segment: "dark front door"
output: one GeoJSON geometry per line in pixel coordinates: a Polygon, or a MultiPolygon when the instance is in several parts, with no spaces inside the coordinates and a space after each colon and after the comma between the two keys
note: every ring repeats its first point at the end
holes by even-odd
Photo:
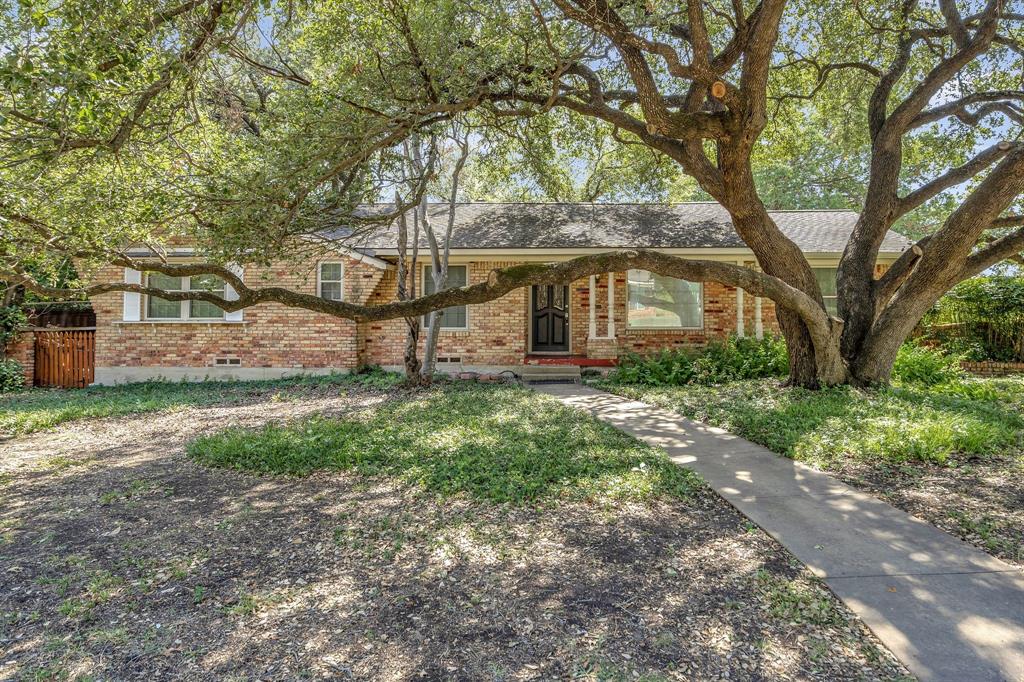
{"type": "Polygon", "coordinates": [[[568,318],[569,296],[569,287],[564,285],[537,285],[532,287],[532,350],[536,352],[567,352],[569,348],[569,322],[568,318]]]}

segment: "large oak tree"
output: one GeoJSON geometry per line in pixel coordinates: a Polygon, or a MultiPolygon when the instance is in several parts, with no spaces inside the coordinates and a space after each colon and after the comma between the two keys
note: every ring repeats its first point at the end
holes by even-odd
{"type": "Polygon", "coordinates": [[[235,302],[202,292],[172,293],[124,283],[89,284],[86,293],[123,290],[212,301],[230,310],[271,300],[358,320],[410,317],[451,305],[483,302],[527,284],[565,282],[590,274],[635,267],[689,279],[720,281],[775,300],[791,358],[791,381],[801,385],[886,382],[898,347],[933,302],[954,284],[1024,250],[1024,218],[1016,211],[1024,186],[1024,146],[1018,140],[1024,120],[1021,35],[1024,9],[1007,2],[871,2],[530,0],[496,3],[468,0],[327,0],[296,3],[199,0],[114,3],[92,2],[24,2],[5,8],[0,23],[5,49],[0,79],[0,230],[0,275],[44,294],[64,295],[33,276],[42,263],[72,258],[84,269],[104,261],[166,274],[217,274],[239,291],[235,302]],[[760,270],[640,251],[619,252],[495,271],[486,283],[374,307],[327,301],[275,286],[240,281],[226,264],[303,257],[324,245],[316,236],[341,222],[357,231],[374,226],[353,212],[358,203],[392,193],[400,182],[395,149],[408,137],[458,117],[473,117],[475,129],[509,136],[501,149],[511,154],[566,153],[531,132],[552,125],[576,141],[599,137],[607,158],[629,157],[631,163],[602,165],[597,187],[618,187],[682,173],[728,210],[738,233],[756,255],[760,270]],[[765,208],[765,167],[784,168],[786,155],[804,139],[826,139],[861,215],[838,267],[839,318],[829,317],[807,259],[775,225],[765,208]],[[886,230],[910,221],[924,236],[878,280],[874,275],[875,258],[886,230]],[[201,247],[198,262],[131,258],[127,247],[147,243],[157,253],[173,239],[187,239],[201,247]]]}

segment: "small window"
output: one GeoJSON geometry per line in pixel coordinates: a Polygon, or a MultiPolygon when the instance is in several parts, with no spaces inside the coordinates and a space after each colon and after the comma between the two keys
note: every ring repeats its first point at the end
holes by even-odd
{"type": "MultiPolygon", "coordinates": [[[[450,307],[439,311],[440,329],[468,329],[468,316],[467,305],[450,307]]],[[[449,266],[445,285],[441,290],[466,286],[468,275],[468,267],[464,265],[449,266]]],[[[424,266],[423,271],[423,291],[426,296],[435,293],[435,289],[430,266],[424,266]]],[[[424,316],[423,322],[424,326],[428,326],[429,316],[424,316]]]]}
{"type": "Polygon", "coordinates": [[[826,310],[833,316],[838,316],[837,293],[837,268],[812,268],[816,279],[822,293],[826,310]]]}
{"type": "Polygon", "coordinates": [[[703,327],[702,284],[660,275],[641,270],[629,270],[627,278],[628,286],[628,300],[627,323],[629,328],[638,329],[699,329],[703,327]]]}
{"type": "MultiPolygon", "coordinates": [[[[174,301],[148,295],[146,305],[146,315],[148,319],[159,320],[218,320],[224,318],[224,311],[213,303],[195,300],[174,301]]],[[[147,277],[148,287],[171,291],[207,291],[224,298],[226,282],[212,275],[201,275],[189,277],[174,277],[158,273],[150,273],[147,277]]]]}
{"type": "Polygon", "coordinates": [[[325,300],[339,301],[343,300],[343,265],[339,262],[331,262],[329,263],[321,263],[319,267],[318,280],[318,295],[325,300]]]}

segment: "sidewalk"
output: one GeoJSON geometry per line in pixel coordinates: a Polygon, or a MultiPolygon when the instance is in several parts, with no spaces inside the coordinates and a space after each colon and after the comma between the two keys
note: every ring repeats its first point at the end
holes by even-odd
{"type": "Polygon", "coordinates": [[[666,451],[674,462],[699,472],[717,492],[789,550],[825,582],[858,615],[899,659],[922,681],[976,682],[1005,680],[1015,682],[1024,681],[1024,573],[1015,568],[871,496],[853,489],[829,476],[720,429],[697,423],[671,412],[581,385],[550,384],[533,387],[568,405],[586,410],[625,432],[666,451]]]}

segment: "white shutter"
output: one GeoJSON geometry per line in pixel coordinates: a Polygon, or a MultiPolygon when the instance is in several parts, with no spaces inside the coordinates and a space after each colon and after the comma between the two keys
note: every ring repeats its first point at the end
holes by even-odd
{"type": "MultiPolygon", "coordinates": [[[[225,321],[229,321],[233,322],[242,321],[243,317],[243,310],[238,310],[233,312],[226,312],[224,317],[225,321]]],[[[225,291],[224,295],[225,299],[230,301],[238,299],[238,295],[234,288],[227,284],[225,287],[225,291]]],[[[240,278],[244,275],[244,268],[236,264],[230,264],[226,267],[233,273],[240,278]]]]}
{"type": "MultiPolygon", "coordinates": [[[[136,292],[123,292],[123,321],[141,321],[141,294],[136,292]]],[[[136,269],[124,268],[124,282],[128,284],[142,284],[142,273],[136,269]]]]}

